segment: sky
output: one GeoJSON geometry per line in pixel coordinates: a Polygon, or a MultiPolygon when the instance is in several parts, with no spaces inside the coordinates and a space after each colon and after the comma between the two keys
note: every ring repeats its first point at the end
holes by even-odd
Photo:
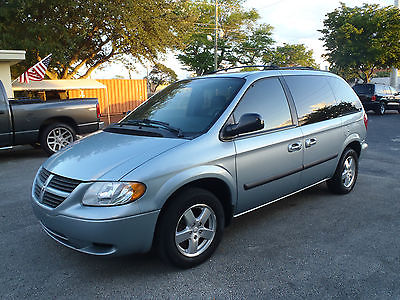
{"type": "MultiPolygon", "coordinates": [[[[340,2],[344,2],[348,6],[352,7],[362,5],[362,3],[377,4],[384,6],[393,5],[395,0],[365,0],[361,1],[351,0],[344,0],[340,1],[332,0],[247,0],[244,5],[248,8],[254,8],[259,12],[260,18],[259,22],[269,24],[274,27],[273,34],[274,39],[278,45],[285,43],[296,44],[301,43],[305,44],[307,48],[313,50],[316,62],[324,69],[329,65],[320,55],[324,54],[323,43],[319,39],[321,36],[318,30],[323,28],[323,22],[325,15],[340,6],[340,2]]],[[[129,79],[129,73],[122,63],[113,63],[93,72],[91,77],[95,79],[106,78],[114,78],[118,75],[129,79]]],[[[165,55],[162,63],[176,72],[180,80],[187,77],[191,74],[184,70],[184,66],[176,59],[172,53],[165,55]]],[[[147,70],[151,70],[151,66],[147,66],[137,65],[137,71],[131,74],[132,78],[136,79],[140,79],[146,76],[147,70]]]]}

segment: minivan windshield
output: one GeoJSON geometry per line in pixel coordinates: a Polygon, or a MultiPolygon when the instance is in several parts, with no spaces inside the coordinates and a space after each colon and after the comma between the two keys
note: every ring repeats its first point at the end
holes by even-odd
{"type": "Polygon", "coordinates": [[[182,136],[189,137],[196,136],[208,130],[231,102],[245,82],[242,78],[214,77],[206,78],[183,80],[170,85],[149,99],[123,119],[119,124],[146,124],[150,126],[159,127],[163,129],[176,130],[182,136]]]}

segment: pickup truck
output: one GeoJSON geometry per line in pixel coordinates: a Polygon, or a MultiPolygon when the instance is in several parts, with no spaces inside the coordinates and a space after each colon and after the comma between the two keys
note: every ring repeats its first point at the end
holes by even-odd
{"type": "Polygon", "coordinates": [[[44,151],[50,155],[73,142],[77,137],[77,135],[93,132],[101,129],[103,124],[100,120],[100,114],[98,100],[95,98],[89,99],[85,99],[46,101],[32,99],[28,100],[9,100],[2,83],[0,80],[0,149],[9,148],[15,145],[31,144],[33,146],[40,145],[44,151]]]}

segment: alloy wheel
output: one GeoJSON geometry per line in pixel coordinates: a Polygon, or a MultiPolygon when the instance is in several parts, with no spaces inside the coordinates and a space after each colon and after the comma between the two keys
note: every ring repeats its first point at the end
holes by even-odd
{"type": "Polygon", "coordinates": [[[73,142],[74,140],[73,134],[67,129],[63,127],[57,127],[53,129],[52,129],[47,136],[47,140],[46,141],[49,148],[54,152],[56,152],[73,142]]]}
{"type": "Polygon", "coordinates": [[[348,156],[350,157],[347,157],[344,163],[344,168],[341,176],[344,187],[349,188],[353,183],[355,178],[356,166],[354,159],[352,156],[348,156]]]}
{"type": "Polygon", "coordinates": [[[217,228],[217,222],[216,215],[212,209],[212,208],[204,204],[196,204],[187,209],[180,218],[177,224],[175,232],[175,244],[180,253],[187,257],[195,257],[206,251],[211,244],[215,236],[217,228]]]}

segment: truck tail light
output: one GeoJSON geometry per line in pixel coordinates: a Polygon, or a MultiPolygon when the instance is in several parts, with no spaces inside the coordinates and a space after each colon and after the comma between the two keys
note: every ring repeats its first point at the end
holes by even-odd
{"type": "Polygon", "coordinates": [[[100,117],[100,108],[98,102],[96,105],[96,111],[98,120],[100,117]]]}
{"type": "Polygon", "coordinates": [[[376,101],[376,96],[374,94],[371,98],[371,101],[376,101]]]}
{"type": "Polygon", "coordinates": [[[364,120],[365,128],[368,129],[368,117],[365,111],[364,112],[364,120]]]}

